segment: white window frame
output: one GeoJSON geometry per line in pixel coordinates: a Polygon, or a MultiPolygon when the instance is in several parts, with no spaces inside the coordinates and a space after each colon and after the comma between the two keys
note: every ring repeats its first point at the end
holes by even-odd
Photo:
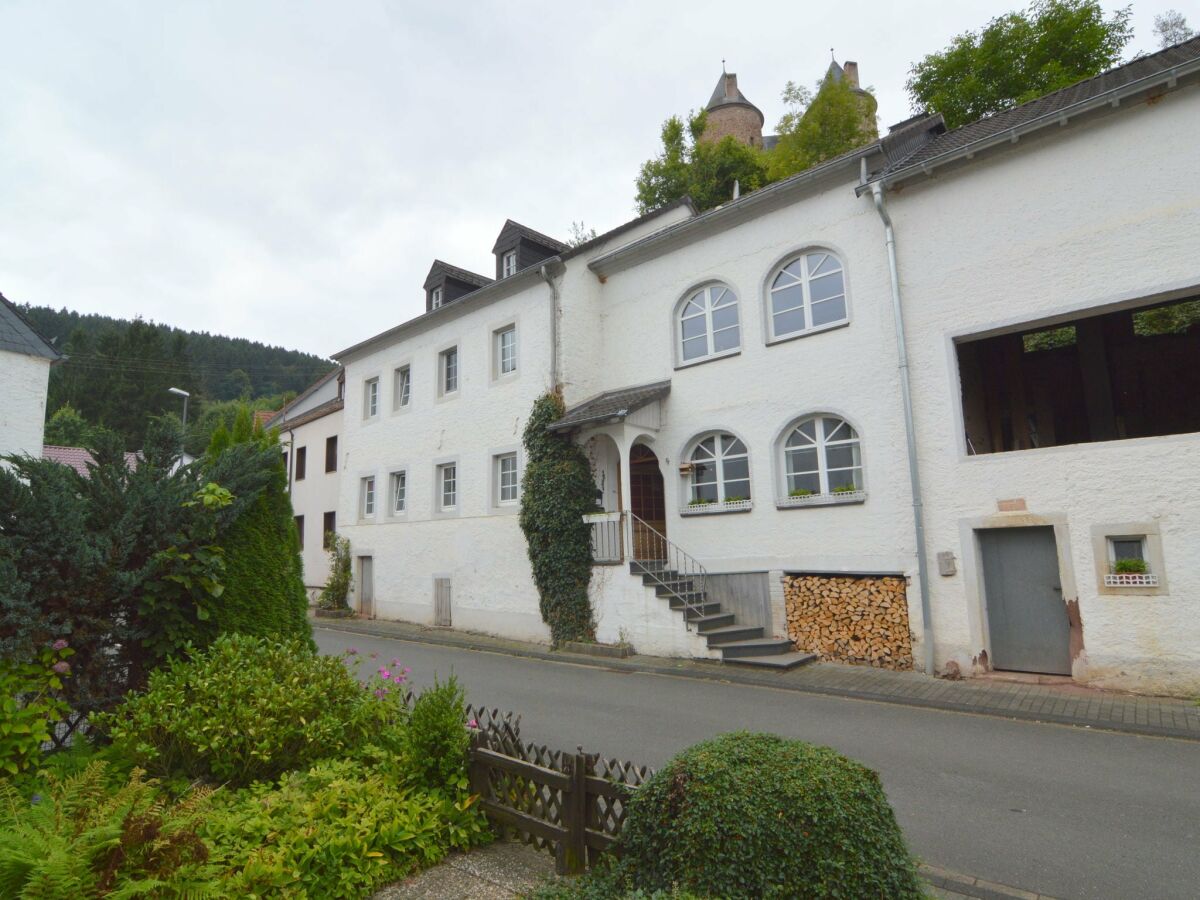
{"type": "Polygon", "coordinates": [[[1158,521],[1095,524],[1091,528],[1092,545],[1098,591],[1100,595],[1133,597],[1169,594],[1169,589],[1162,537],[1158,521]],[[1116,561],[1114,540],[1141,540],[1142,558],[1147,562],[1147,573],[1133,577],[1129,574],[1119,575],[1112,570],[1116,561]]]}
{"type": "Polygon", "coordinates": [[[505,452],[493,455],[493,469],[494,483],[493,501],[496,507],[504,507],[518,504],[520,500],[521,474],[519,457],[516,451],[505,452]],[[511,482],[506,484],[505,464],[511,461],[511,482]],[[506,488],[511,488],[511,496],[505,497],[506,488]]]}
{"type": "Polygon", "coordinates": [[[406,467],[400,467],[389,470],[388,479],[388,515],[394,518],[402,517],[407,514],[408,504],[408,483],[407,476],[408,472],[406,467]],[[397,506],[397,492],[398,480],[400,489],[400,502],[397,506]]]}
{"type": "Polygon", "coordinates": [[[443,304],[443,288],[439,286],[431,290],[431,309],[439,309],[443,304]]]}
{"type": "Polygon", "coordinates": [[[517,273],[517,251],[513,249],[502,254],[502,278],[507,278],[517,273]]]}
{"type": "MultiPolygon", "coordinates": [[[[847,268],[842,254],[824,246],[813,246],[790,254],[772,269],[765,285],[765,314],[768,343],[780,342],[849,325],[851,318],[850,295],[847,268]],[[840,319],[813,326],[811,287],[812,278],[809,268],[809,255],[823,254],[833,258],[837,262],[842,281],[842,293],[818,302],[826,304],[840,295],[844,306],[844,316],[840,319]],[[776,332],[774,301],[775,294],[797,284],[801,285],[801,305],[789,307],[782,312],[786,312],[803,309],[804,328],[781,333],[776,332]],[[787,268],[797,261],[801,261],[802,271],[801,278],[790,283],[777,286],[777,282],[787,268]]],[[[788,278],[796,278],[788,272],[788,278]]]]}
{"type": "Polygon", "coordinates": [[[437,381],[439,398],[453,397],[458,395],[462,382],[460,345],[455,343],[446,346],[438,352],[437,361],[437,381]],[[448,377],[451,354],[453,354],[454,364],[453,368],[454,376],[453,388],[449,388],[449,381],[448,377]]]}
{"type": "Polygon", "coordinates": [[[364,379],[363,410],[363,419],[368,420],[377,418],[379,411],[379,396],[380,392],[379,375],[364,379]]]}
{"type": "Polygon", "coordinates": [[[519,370],[519,342],[516,322],[511,322],[492,330],[493,380],[507,379],[515,377],[519,370]],[[511,355],[511,368],[506,371],[504,367],[506,360],[504,341],[507,334],[512,334],[511,355]]]}
{"type": "Polygon", "coordinates": [[[395,367],[393,371],[393,412],[404,410],[411,406],[412,398],[412,366],[410,362],[406,362],[395,367]]]}
{"type": "Polygon", "coordinates": [[[437,509],[443,513],[449,513],[456,512],[459,508],[459,488],[458,465],[457,461],[450,461],[436,465],[437,476],[435,484],[437,509]],[[451,484],[450,498],[452,502],[447,503],[447,481],[451,484]]]}
{"type": "Polygon", "coordinates": [[[753,505],[753,473],[751,468],[749,446],[739,435],[727,430],[714,430],[700,435],[688,443],[685,458],[686,481],[683,505],[680,512],[685,515],[718,512],[749,511],[753,505]],[[745,481],[745,493],[730,493],[725,472],[726,462],[743,458],[746,463],[746,479],[735,479],[735,483],[745,481]],[[697,466],[706,462],[712,465],[715,478],[712,482],[696,483],[697,466]],[[697,489],[710,484],[716,485],[716,500],[705,503],[695,503],[701,499],[697,489]],[[711,459],[697,461],[696,457],[704,441],[711,439],[715,442],[711,459]],[[742,446],[741,452],[729,452],[726,448],[727,441],[735,441],[742,446]],[[730,496],[742,498],[730,500],[730,496]]]}
{"type": "Polygon", "coordinates": [[[374,519],[376,514],[376,477],[372,475],[360,477],[359,502],[359,519],[365,521],[374,519]]]}
{"type": "Polygon", "coordinates": [[[672,325],[677,369],[740,353],[742,346],[742,321],[740,299],[737,293],[729,284],[722,282],[711,282],[689,290],[676,306],[673,312],[672,325]],[[704,326],[705,353],[690,359],[685,358],[683,326],[684,321],[693,321],[702,318],[704,326]],[[719,306],[714,305],[724,300],[726,294],[732,298],[732,305],[737,317],[737,324],[714,330],[713,315],[716,308],[726,309],[730,304],[719,306]],[[715,350],[715,333],[737,330],[737,341],[736,346],[722,350],[715,350]],[[689,307],[698,298],[702,298],[703,311],[689,313],[689,307]]]}
{"type": "Polygon", "coordinates": [[[807,414],[791,421],[784,429],[776,441],[775,452],[779,474],[780,491],[777,501],[778,508],[831,505],[863,502],[866,497],[865,464],[862,434],[853,421],[843,415],[829,412],[807,414]],[[792,473],[790,466],[789,451],[813,450],[817,460],[817,470],[792,473]],[[853,446],[857,451],[857,465],[829,469],[828,450],[853,446]],[[811,495],[791,496],[793,475],[817,475],[819,490],[811,495]],[[789,448],[788,443],[794,433],[803,425],[813,422],[814,437],[810,444],[789,448]],[[850,472],[855,490],[834,492],[831,483],[831,473],[850,472]],[[843,423],[848,430],[850,437],[829,439],[843,423]]]}

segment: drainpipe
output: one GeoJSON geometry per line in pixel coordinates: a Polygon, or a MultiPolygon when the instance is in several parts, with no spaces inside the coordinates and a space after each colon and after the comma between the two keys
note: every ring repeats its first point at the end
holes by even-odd
{"type": "Polygon", "coordinates": [[[292,491],[294,458],[294,430],[289,428],[288,433],[288,445],[287,478],[287,490],[290,497],[292,491]]]}
{"type": "Polygon", "coordinates": [[[558,285],[550,273],[547,265],[543,264],[539,268],[539,275],[551,289],[551,365],[550,371],[552,388],[557,388],[559,384],[559,364],[558,325],[560,301],[560,293],[558,285]]]}
{"type": "Polygon", "coordinates": [[[905,424],[910,483],[913,501],[913,513],[923,625],[924,663],[926,674],[935,674],[932,618],[926,544],[923,517],[923,501],[919,474],[907,351],[897,263],[894,228],[885,204],[884,190],[878,181],[870,185],[874,203],[884,225],[891,286],[892,303],[905,424]]]}

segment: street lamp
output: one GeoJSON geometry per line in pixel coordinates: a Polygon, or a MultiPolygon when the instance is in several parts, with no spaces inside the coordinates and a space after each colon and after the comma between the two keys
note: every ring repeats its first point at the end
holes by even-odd
{"type": "Polygon", "coordinates": [[[190,396],[189,392],[183,390],[175,387],[169,387],[168,392],[177,396],[183,397],[183,407],[181,428],[186,428],[187,414],[188,400],[190,396]]]}

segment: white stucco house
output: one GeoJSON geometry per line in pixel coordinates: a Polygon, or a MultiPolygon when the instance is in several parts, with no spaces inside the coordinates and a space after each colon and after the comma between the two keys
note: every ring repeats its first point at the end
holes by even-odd
{"type": "Polygon", "coordinates": [[[0,381],[3,385],[0,395],[0,455],[24,454],[36,457],[42,456],[44,428],[50,368],[62,358],[62,354],[33,328],[15,305],[0,295],[0,381]]]}
{"type": "Polygon", "coordinates": [[[337,513],[339,486],[339,438],[343,420],[343,381],[341,369],[335,369],[317,380],[291,402],[264,420],[264,428],[278,429],[283,450],[290,494],[300,546],[306,589],[313,604],[329,576],[328,536],[337,532],[337,513]]]}
{"type": "MultiPolygon", "coordinates": [[[[523,464],[520,434],[535,398],[559,386],[569,410],[552,428],[587,448],[603,510],[591,517],[596,565],[590,589],[600,640],[626,640],[641,652],[787,667],[813,658],[970,674],[1006,668],[1122,688],[1200,692],[1200,181],[1178,174],[1200,138],[1200,39],[1195,39],[955,131],[934,116],[909,119],[872,144],[704,213],[681,201],[573,248],[509,220],[496,240],[494,277],[435,262],[425,283],[426,313],[334,354],[345,370],[336,522],[356,555],[356,602],[363,614],[547,641],[516,515],[523,464]]],[[[737,84],[719,105],[753,129],[737,84]]]]}

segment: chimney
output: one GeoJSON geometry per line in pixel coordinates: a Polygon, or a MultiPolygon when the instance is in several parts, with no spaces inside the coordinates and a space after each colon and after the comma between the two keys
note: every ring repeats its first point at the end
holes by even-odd
{"type": "Polygon", "coordinates": [[[851,61],[846,61],[843,65],[844,75],[851,88],[859,88],[859,84],[858,67],[857,62],[851,61]]]}
{"type": "Polygon", "coordinates": [[[725,97],[731,99],[736,99],[738,94],[737,77],[735,73],[725,73],[725,97]]]}

